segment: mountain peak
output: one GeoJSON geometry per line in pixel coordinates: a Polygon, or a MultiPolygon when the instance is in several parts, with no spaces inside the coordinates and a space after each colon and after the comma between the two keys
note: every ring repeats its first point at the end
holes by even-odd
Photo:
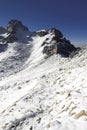
{"type": "Polygon", "coordinates": [[[50,34],[51,33],[60,38],[63,38],[63,35],[61,31],[55,28],[51,28],[50,30],[50,34]]]}
{"type": "Polygon", "coordinates": [[[6,43],[12,43],[17,41],[26,42],[27,40],[26,35],[29,35],[30,33],[28,27],[26,27],[26,26],[22,24],[22,22],[18,20],[13,19],[9,21],[6,27],[7,35],[7,37],[3,38],[3,40],[2,41],[6,43]]]}
{"type": "MultiPolygon", "coordinates": [[[[0,33],[0,40],[4,38],[5,42],[0,41],[0,106],[0,130],[67,130],[73,130],[71,129],[79,130],[80,127],[85,130],[87,130],[87,48],[78,49],[66,38],[63,35],[58,29],[54,28],[46,30],[42,30],[32,33],[28,31],[23,29],[24,25],[19,21],[15,20],[11,20],[8,24],[7,33],[0,33]]],[[[1,32],[2,32],[3,28],[1,28],[1,32]]]]}
{"type": "Polygon", "coordinates": [[[33,32],[31,33],[26,26],[22,24],[22,22],[18,20],[13,19],[9,21],[6,27],[7,34],[6,37],[2,37],[2,34],[0,38],[1,38],[0,41],[2,40],[3,43],[10,43],[17,42],[26,43],[30,43],[33,37],[37,39],[38,37],[40,42],[40,47],[42,47],[42,50],[43,54],[47,56],[48,57],[54,54],[60,54],[64,56],[64,57],[68,57],[73,51],[77,51],[76,50],[75,46],[71,44],[71,42],[64,37],[61,31],[55,28],[41,30],[33,33],[33,32]]]}
{"type": "Polygon", "coordinates": [[[21,28],[25,31],[29,31],[27,27],[23,25],[21,21],[13,19],[9,21],[6,28],[7,28],[7,31],[10,32],[18,30],[20,28],[21,28]]]}

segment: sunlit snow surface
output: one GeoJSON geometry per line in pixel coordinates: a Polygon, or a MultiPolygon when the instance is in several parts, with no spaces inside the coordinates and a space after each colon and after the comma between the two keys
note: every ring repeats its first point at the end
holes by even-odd
{"type": "Polygon", "coordinates": [[[41,45],[47,37],[51,38],[50,34],[43,37],[36,36],[38,37],[32,37],[32,40],[27,43],[9,43],[8,48],[5,52],[0,53],[0,130],[81,130],[87,130],[87,48],[83,49],[83,51],[73,58],[64,58],[58,55],[54,55],[49,58],[45,59],[42,53],[42,49],[41,45]]]}

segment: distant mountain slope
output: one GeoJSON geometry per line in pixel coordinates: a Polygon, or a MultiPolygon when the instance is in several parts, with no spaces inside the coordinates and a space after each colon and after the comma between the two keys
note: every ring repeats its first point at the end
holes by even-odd
{"type": "Polygon", "coordinates": [[[58,30],[54,28],[46,30],[42,30],[35,32],[30,32],[28,28],[21,23],[23,22],[16,20],[13,20],[9,21],[5,29],[2,27],[1,26],[0,33],[1,40],[0,45],[0,55],[1,59],[0,68],[0,73],[1,71],[0,77],[7,76],[17,72],[21,70],[25,66],[25,62],[28,62],[28,65],[32,63],[33,66],[33,63],[38,64],[38,59],[40,63],[43,59],[44,62],[44,59],[53,55],[53,54],[57,54],[57,53],[65,57],[68,57],[71,53],[76,51],[78,49],[73,45],[72,45],[70,41],[63,37],[63,34],[58,30]]]}
{"type": "Polygon", "coordinates": [[[72,45],[70,41],[66,39],[60,31],[54,28],[46,30],[42,30],[35,32],[30,32],[27,27],[23,25],[20,21],[16,20],[11,20],[8,24],[7,28],[6,28],[4,33],[0,33],[0,92],[0,130],[77,130],[81,129],[83,130],[87,130],[87,71],[87,47],[79,48],[79,49],[72,45]]]}

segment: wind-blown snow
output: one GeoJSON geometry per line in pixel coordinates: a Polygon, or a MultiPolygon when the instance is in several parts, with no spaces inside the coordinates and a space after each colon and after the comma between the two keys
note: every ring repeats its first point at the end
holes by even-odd
{"type": "Polygon", "coordinates": [[[0,67],[2,71],[0,73],[0,126],[0,130],[77,130],[81,129],[83,130],[87,130],[87,78],[86,80],[87,74],[87,48],[83,49],[83,51],[73,58],[64,58],[58,55],[54,55],[46,59],[42,53],[42,49],[41,45],[46,38],[49,37],[49,40],[52,36],[49,34],[43,37],[35,36],[31,37],[33,38],[27,43],[9,43],[8,48],[4,53],[0,53],[0,67]]]}

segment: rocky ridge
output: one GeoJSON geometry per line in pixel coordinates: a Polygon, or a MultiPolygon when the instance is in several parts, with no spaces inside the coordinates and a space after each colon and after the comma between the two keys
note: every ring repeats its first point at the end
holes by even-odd
{"type": "Polygon", "coordinates": [[[57,28],[52,28],[47,30],[43,30],[35,32],[30,32],[28,28],[21,23],[23,22],[16,20],[13,20],[9,21],[6,27],[6,29],[2,28],[0,30],[0,39],[1,43],[0,44],[3,44],[0,46],[4,46],[3,43],[5,44],[6,42],[6,44],[16,42],[22,42],[26,43],[30,41],[31,40],[32,40],[33,35],[34,37],[38,36],[42,38],[42,37],[46,37],[47,35],[47,37],[43,42],[41,45],[43,48],[43,54],[46,54],[47,58],[48,57],[54,54],[60,54],[65,57],[68,57],[71,53],[76,51],[77,49],[74,45],[70,44],[72,43],[64,37],[60,30],[55,29],[57,28]],[[6,36],[2,35],[2,32],[6,33],[6,36]]]}
{"type": "Polygon", "coordinates": [[[9,23],[5,33],[0,32],[0,49],[1,47],[0,54],[0,130],[77,130],[81,129],[83,130],[87,130],[87,71],[87,47],[85,47],[78,49],[73,45],[72,45],[70,41],[66,39],[60,31],[54,28],[35,32],[31,32],[23,27],[21,27],[25,25],[18,21],[13,20],[9,22],[9,23]],[[12,41],[9,37],[9,35],[14,36],[18,39],[12,41]]]}

